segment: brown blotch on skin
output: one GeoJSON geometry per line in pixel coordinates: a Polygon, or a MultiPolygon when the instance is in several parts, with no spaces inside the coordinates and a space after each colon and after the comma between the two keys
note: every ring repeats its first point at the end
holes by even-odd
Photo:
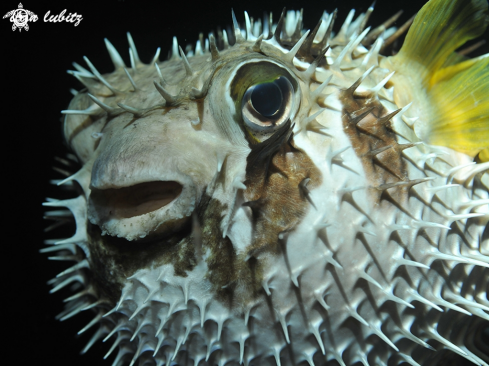
{"type": "Polygon", "coordinates": [[[89,224],[88,229],[89,236],[90,262],[92,282],[98,293],[114,306],[119,301],[122,289],[130,276],[140,269],[151,269],[167,264],[172,264],[174,268],[174,275],[184,277],[196,266],[201,257],[196,249],[198,239],[200,251],[210,253],[205,259],[208,267],[207,279],[212,283],[214,291],[218,300],[231,307],[235,297],[235,287],[239,285],[240,289],[240,296],[245,296],[248,300],[256,298],[261,291],[262,271],[261,264],[247,258],[243,255],[237,255],[231,242],[228,237],[223,238],[220,225],[226,207],[216,199],[204,194],[196,210],[195,218],[190,217],[186,225],[177,232],[168,234],[168,236],[136,241],[128,241],[122,238],[101,235],[101,230],[95,225],[89,224]]]}
{"type": "Polygon", "coordinates": [[[375,95],[364,97],[354,95],[354,90],[351,88],[341,91],[340,98],[343,105],[343,124],[345,133],[349,136],[353,149],[361,161],[367,178],[372,186],[378,189],[371,189],[370,193],[377,202],[382,198],[386,198],[390,200],[401,201],[407,197],[409,186],[401,186],[390,188],[386,190],[380,189],[384,185],[390,183],[405,182],[409,181],[405,163],[402,157],[403,147],[398,144],[396,135],[392,130],[390,119],[399,111],[388,114],[386,110],[375,95]]]}
{"type": "Polygon", "coordinates": [[[204,252],[208,249],[209,256],[205,259],[208,267],[207,279],[212,283],[214,291],[218,300],[230,307],[237,301],[240,303],[244,303],[243,299],[237,299],[236,296],[245,297],[247,301],[255,299],[259,294],[261,290],[261,283],[263,275],[262,264],[253,260],[250,260],[243,255],[237,255],[232,243],[228,237],[223,238],[220,226],[225,206],[216,199],[212,199],[208,196],[204,196],[201,201],[201,205],[207,208],[199,213],[199,222],[201,223],[202,243],[202,248],[204,252]],[[234,289],[239,286],[240,290],[236,293],[234,289]]]}
{"type": "Polygon", "coordinates": [[[175,275],[186,277],[187,271],[191,271],[197,263],[194,253],[194,245],[191,237],[190,223],[187,223],[181,230],[169,236],[137,241],[133,241],[101,234],[100,227],[88,223],[87,231],[89,236],[88,244],[91,255],[89,260],[92,271],[94,287],[115,305],[120,298],[122,289],[130,276],[140,269],[157,267],[164,264],[173,263],[175,275]]]}
{"type": "Polygon", "coordinates": [[[307,189],[312,190],[321,184],[322,177],[320,172],[306,153],[295,146],[291,137],[283,141],[271,158],[268,166],[265,159],[262,164],[250,164],[248,161],[245,184],[247,188],[243,195],[246,201],[245,206],[249,206],[252,211],[254,226],[253,242],[248,252],[250,256],[256,256],[265,251],[278,255],[281,251],[278,235],[282,232],[291,231],[299,224],[311,205],[301,189],[300,185],[303,180],[309,178],[307,189]]]}

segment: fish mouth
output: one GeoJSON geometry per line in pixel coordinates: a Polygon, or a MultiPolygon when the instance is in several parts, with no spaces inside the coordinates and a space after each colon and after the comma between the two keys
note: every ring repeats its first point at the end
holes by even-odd
{"type": "Polygon", "coordinates": [[[163,235],[167,236],[178,231],[187,221],[193,212],[198,197],[195,185],[188,179],[181,179],[161,180],[145,182],[139,182],[132,185],[120,187],[115,186],[100,188],[92,187],[88,201],[87,217],[90,223],[99,227],[103,235],[123,238],[132,241],[139,241],[140,239],[163,235]]]}
{"type": "Polygon", "coordinates": [[[94,205],[102,209],[104,208],[114,218],[129,218],[144,215],[158,210],[168,205],[180,196],[183,186],[179,183],[175,181],[155,181],[151,182],[146,182],[127,187],[103,189],[92,189],[90,197],[94,205]]]}

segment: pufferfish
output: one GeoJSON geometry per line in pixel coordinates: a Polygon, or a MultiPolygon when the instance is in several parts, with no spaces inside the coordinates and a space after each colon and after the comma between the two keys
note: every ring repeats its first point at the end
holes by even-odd
{"type": "Polygon", "coordinates": [[[50,241],[43,252],[56,253],[54,259],[76,262],[52,281],[53,292],[67,286],[79,292],[69,297],[61,321],[86,310],[95,316],[80,332],[95,332],[83,352],[99,340],[113,340],[107,355],[116,354],[112,365],[434,365],[457,354],[478,365],[488,365],[489,299],[489,56],[469,58],[455,51],[467,41],[482,35],[489,21],[487,0],[430,0],[417,15],[398,54],[386,57],[379,54],[403,31],[390,28],[394,18],[374,30],[366,26],[373,8],[355,18],[353,10],[337,34],[331,32],[336,14],[325,13],[312,31],[302,30],[302,12],[284,11],[276,24],[267,16],[263,22],[246,16],[242,30],[233,12],[234,35],[221,31],[184,50],[175,41],[168,61],[159,62],[159,51],[149,64],[141,63],[133,39],[128,35],[131,63],[128,67],[108,39],[106,45],[116,70],[103,76],[89,60],[71,72],[85,87],[72,100],[63,122],[64,138],[82,169],[57,184],[73,189],[78,195],[66,200],[49,199],[47,217],[64,221],[73,214],[77,232],[70,238],[50,241]]]}

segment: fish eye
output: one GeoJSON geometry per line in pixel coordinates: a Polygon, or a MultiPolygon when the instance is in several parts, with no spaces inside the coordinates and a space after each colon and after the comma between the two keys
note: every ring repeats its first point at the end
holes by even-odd
{"type": "Polygon", "coordinates": [[[250,93],[249,100],[253,108],[264,117],[271,117],[275,115],[279,110],[282,104],[283,97],[282,93],[280,89],[275,82],[271,82],[257,85],[252,87],[248,92],[250,93]]]}
{"type": "Polygon", "coordinates": [[[245,93],[242,102],[241,108],[243,120],[252,133],[266,133],[273,132],[289,119],[294,105],[294,88],[286,76],[281,76],[272,81],[256,84],[249,87],[245,93]]]}

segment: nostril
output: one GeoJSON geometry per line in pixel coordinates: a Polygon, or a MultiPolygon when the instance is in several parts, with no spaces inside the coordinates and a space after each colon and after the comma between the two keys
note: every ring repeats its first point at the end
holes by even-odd
{"type": "Polygon", "coordinates": [[[129,218],[146,214],[157,210],[169,204],[177,198],[182,193],[182,185],[174,181],[154,181],[137,184],[129,187],[105,189],[92,189],[90,197],[91,203],[99,209],[106,212],[110,217],[122,219],[123,218],[129,218]]]}

